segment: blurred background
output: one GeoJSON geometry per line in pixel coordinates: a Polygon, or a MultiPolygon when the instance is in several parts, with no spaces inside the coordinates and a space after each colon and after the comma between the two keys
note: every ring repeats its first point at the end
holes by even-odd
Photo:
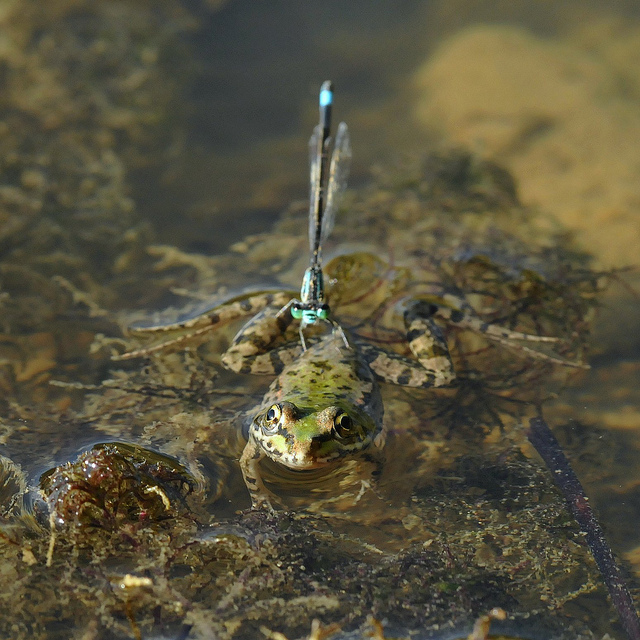
{"type": "Polygon", "coordinates": [[[608,266],[634,263],[640,243],[637,209],[640,202],[640,151],[635,143],[640,125],[640,9],[633,2],[494,2],[382,1],[274,2],[267,5],[237,0],[224,3],[215,11],[203,3],[186,3],[190,22],[179,38],[191,60],[181,68],[181,100],[175,106],[180,127],[164,166],[154,168],[161,176],[141,173],[132,183],[135,199],[142,214],[157,223],[160,231],[186,248],[221,251],[230,243],[217,224],[220,217],[226,219],[225,232],[241,237],[248,231],[268,229],[272,220],[291,200],[307,198],[306,141],[317,118],[316,95],[320,83],[329,77],[336,85],[335,117],[349,122],[354,150],[353,187],[366,181],[371,165],[399,154],[424,151],[437,140],[464,145],[507,166],[515,175],[523,203],[548,210],[577,232],[579,241],[608,266]]]}

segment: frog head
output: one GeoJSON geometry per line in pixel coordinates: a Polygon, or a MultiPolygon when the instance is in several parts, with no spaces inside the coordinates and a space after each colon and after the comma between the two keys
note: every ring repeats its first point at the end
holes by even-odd
{"type": "Polygon", "coordinates": [[[297,405],[291,402],[284,401],[271,405],[256,416],[251,424],[250,431],[261,448],[269,458],[291,469],[301,470],[318,468],[347,455],[356,453],[367,448],[372,442],[376,429],[373,419],[357,408],[346,403],[342,407],[334,404],[317,408],[297,405]]]}

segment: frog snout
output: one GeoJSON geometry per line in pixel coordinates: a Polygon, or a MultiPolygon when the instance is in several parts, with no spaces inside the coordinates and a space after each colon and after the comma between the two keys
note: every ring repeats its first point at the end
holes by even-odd
{"type": "Polygon", "coordinates": [[[332,440],[332,436],[330,430],[325,432],[323,431],[303,439],[298,439],[293,448],[294,452],[294,458],[300,464],[307,465],[317,463],[319,458],[325,458],[326,444],[332,440]]]}

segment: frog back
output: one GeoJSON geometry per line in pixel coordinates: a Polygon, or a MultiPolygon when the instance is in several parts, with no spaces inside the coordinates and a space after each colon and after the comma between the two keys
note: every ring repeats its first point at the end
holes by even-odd
{"type": "Polygon", "coordinates": [[[346,345],[343,336],[333,332],[314,340],[298,358],[284,369],[278,378],[273,382],[264,398],[263,404],[277,403],[286,400],[305,407],[338,406],[349,412],[354,411],[365,414],[374,421],[376,433],[382,429],[383,407],[380,389],[372,371],[366,362],[360,356],[358,350],[346,345]]]}

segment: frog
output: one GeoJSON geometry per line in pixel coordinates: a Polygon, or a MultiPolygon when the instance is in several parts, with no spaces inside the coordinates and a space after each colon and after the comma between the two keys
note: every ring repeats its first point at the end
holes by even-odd
{"type": "Polygon", "coordinates": [[[381,453],[385,438],[383,426],[383,405],[380,387],[372,371],[358,351],[345,341],[334,328],[312,342],[274,379],[256,411],[250,417],[246,444],[240,458],[240,467],[254,507],[272,509],[273,502],[281,502],[265,488],[259,462],[266,457],[285,468],[295,472],[312,470],[336,464],[343,458],[373,450],[376,457],[381,453]]]}

